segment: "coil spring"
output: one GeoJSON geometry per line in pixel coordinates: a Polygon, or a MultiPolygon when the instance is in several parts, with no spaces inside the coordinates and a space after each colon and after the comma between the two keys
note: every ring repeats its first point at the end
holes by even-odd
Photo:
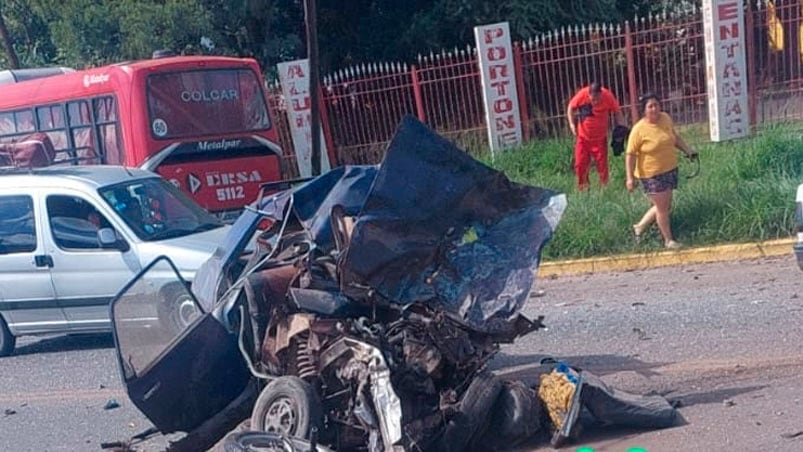
{"type": "Polygon", "coordinates": [[[310,349],[309,348],[309,331],[296,336],[297,344],[297,353],[296,360],[298,376],[303,379],[309,379],[315,377],[316,373],[316,368],[314,358],[310,349]]]}

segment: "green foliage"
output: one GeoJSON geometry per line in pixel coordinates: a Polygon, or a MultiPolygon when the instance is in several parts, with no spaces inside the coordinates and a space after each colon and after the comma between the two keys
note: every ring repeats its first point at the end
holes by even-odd
{"type": "MultiPolygon", "coordinates": [[[[56,64],[83,67],[116,61],[148,57],[154,49],[167,48],[186,53],[201,52],[255,57],[267,70],[278,62],[305,56],[305,31],[303,2],[298,0],[6,0],[0,4],[0,12],[6,18],[24,67],[56,64]],[[202,37],[210,39],[215,48],[204,48],[199,44],[202,37]]],[[[549,0],[512,0],[500,3],[483,0],[354,0],[346,2],[333,0],[317,0],[319,44],[322,74],[355,63],[388,60],[413,61],[418,53],[473,43],[473,26],[509,20],[514,37],[523,38],[564,25],[592,22],[613,22],[656,8],[655,2],[612,0],[575,0],[556,2],[549,0]]]]}
{"type": "Polygon", "coordinates": [[[57,51],[50,38],[50,32],[46,18],[39,14],[32,14],[32,2],[24,0],[4,0],[0,5],[7,25],[14,40],[14,46],[23,67],[32,67],[50,64],[56,57],[57,51]]]}
{"type": "Polygon", "coordinates": [[[167,48],[186,53],[200,53],[201,36],[210,38],[213,42],[220,36],[212,26],[212,13],[196,0],[118,0],[114,1],[94,0],[13,0],[3,4],[3,15],[9,18],[9,24],[24,66],[38,66],[50,64],[59,64],[80,68],[124,60],[148,58],[153,50],[167,48]]]}
{"type": "Polygon", "coordinates": [[[53,42],[59,51],[59,57],[60,63],[79,68],[99,64],[121,58],[119,51],[121,44],[120,25],[119,18],[114,15],[108,6],[97,0],[73,0],[62,2],[43,0],[44,10],[60,11],[59,15],[51,22],[50,31],[53,42]]]}
{"type": "MultiPolygon", "coordinates": [[[[794,195],[797,185],[803,181],[803,147],[799,146],[800,132],[789,128],[773,127],[763,130],[759,135],[738,141],[705,144],[697,147],[701,154],[701,174],[691,179],[684,178],[694,170],[688,163],[680,162],[680,188],[675,192],[672,219],[673,232],[677,239],[689,245],[703,245],[786,238],[792,234],[794,226],[794,195]]],[[[609,186],[600,189],[592,177],[592,190],[582,193],[577,191],[571,166],[572,148],[568,139],[535,142],[516,150],[502,154],[489,164],[503,171],[513,180],[548,187],[567,194],[568,207],[553,239],[544,250],[545,259],[575,258],[625,253],[635,251],[657,251],[663,248],[656,226],[650,228],[641,244],[634,243],[630,226],[639,220],[650,204],[640,190],[629,194],[624,187],[624,158],[609,156],[611,178],[609,186]]],[[[689,143],[700,143],[704,138],[685,135],[689,143]]]]}

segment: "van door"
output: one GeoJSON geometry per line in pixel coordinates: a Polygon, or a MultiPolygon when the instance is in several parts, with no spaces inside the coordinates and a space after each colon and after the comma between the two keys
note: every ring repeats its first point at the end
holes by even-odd
{"type": "Polygon", "coordinates": [[[96,205],[81,195],[64,192],[59,193],[51,192],[46,196],[45,205],[47,226],[52,243],[50,252],[53,262],[51,273],[57,299],[65,314],[71,330],[110,330],[109,304],[113,296],[141,269],[139,261],[117,230],[118,244],[112,248],[100,246],[98,231],[102,228],[113,228],[113,225],[96,205]]]}
{"type": "Polygon", "coordinates": [[[32,333],[55,332],[65,331],[68,327],[65,315],[57,302],[51,276],[52,259],[47,255],[41,217],[37,212],[38,206],[31,194],[12,194],[0,192],[0,310],[10,329],[16,335],[32,333]]]}

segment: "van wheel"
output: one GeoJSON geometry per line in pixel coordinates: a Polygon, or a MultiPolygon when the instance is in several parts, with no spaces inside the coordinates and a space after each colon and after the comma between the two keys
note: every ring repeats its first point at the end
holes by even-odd
{"type": "Polygon", "coordinates": [[[4,319],[0,315],[0,357],[6,356],[10,355],[13,351],[15,347],[16,341],[16,337],[12,335],[4,319]]]}
{"type": "Polygon", "coordinates": [[[320,430],[322,418],[321,404],[317,393],[309,383],[295,376],[281,376],[272,381],[263,389],[256,402],[252,412],[250,427],[255,430],[281,434],[305,439],[309,439],[313,428],[320,430]]]}
{"type": "Polygon", "coordinates": [[[175,335],[180,333],[186,329],[201,313],[193,298],[186,290],[179,287],[174,286],[163,289],[163,298],[162,302],[158,307],[158,312],[159,320],[164,328],[175,335]]]}

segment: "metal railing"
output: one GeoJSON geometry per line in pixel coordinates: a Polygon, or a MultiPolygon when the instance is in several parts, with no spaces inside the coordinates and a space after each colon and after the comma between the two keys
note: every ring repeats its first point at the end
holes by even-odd
{"type": "MultiPolygon", "coordinates": [[[[641,92],[654,91],[662,97],[664,107],[678,124],[706,123],[707,119],[707,102],[702,13],[697,9],[682,14],[651,16],[619,24],[597,24],[559,29],[513,44],[525,140],[567,135],[565,115],[567,102],[576,90],[594,80],[600,81],[615,93],[632,123],[638,118],[636,99],[641,92]]],[[[481,85],[475,49],[471,46],[418,57],[416,64],[376,63],[354,66],[324,77],[321,92],[329,136],[327,141],[335,146],[339,164],[378,163],[401,117],[408,114],[416,116],[437,131],[470,151],[480,151],[488,145],[481,85]]],[[[746,43],[751,119],[752,125],[803,117],[802,19],[800,1],[747,1],[750,6],[745,15],[746,43]]],[[[270,93],[283,148],[293,149],[281,103],[281,90],[275,85],[270,93]]],[[[286,152],[289,162],[293,152],[286,152]]]]}

